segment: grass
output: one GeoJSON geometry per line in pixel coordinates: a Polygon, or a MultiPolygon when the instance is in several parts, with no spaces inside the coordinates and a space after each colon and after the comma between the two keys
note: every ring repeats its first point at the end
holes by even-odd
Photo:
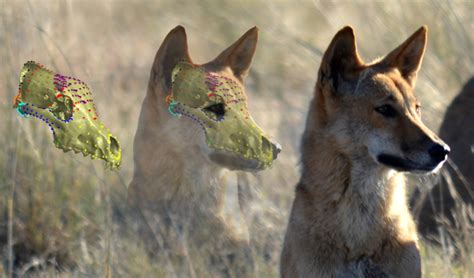
{"type": "MultiPolygon", "coordinates": [[[[437,130],[443,118],[444,110],[465,82],[474,73],[473,30],[473,1],[283,1],[228,1],[206,0],[189,3],[185,1],[20,1],[0,2],[0,141],[0,275],[8,275],[11,263],[15,262],[15,273],[49,277],[61,270],[60,277],[69,275],[144,277],[158,275],[162,269],[148,253],[140,241],[135,217],[126,204],[127,194],[126,187],[133,171],[132,144],[141,102],[145,93],[152,60],[164,36],[174,26],[182,23],[187,29],[191,55],[196,63],[209,61],[253,25],[260,27],[259,45],[247,83],[251,113],[259,124],[283,145],[284,151],[272,169],[259,173],[255,178],[263,185],[256,189],[273,214],[262,218],[269,228],[265,233],[257,235],[263,239],[272,238],[272,257],[277,259],[293,195],[293,189],[298,179],[299,141],[322,52],[338,29],[349,23],[356,29],[361,55],[368,60],[387,53],[424,23],[429,27],[429,45],[417,85],[417,91],[423,106],[424,120],[430,128],[437,130]],[[12,108],[12,100],[17,90],[18,75],[22,64],[29,60],[36,60],[59,72],[79,77],[92,87],[101,119],[120,140],[123,150],[123,165],[117,173],[104,171],[103,163],[55,149],[48,130],[38,122],[19,118],[12,108]]],[[[474,275],[472,250],[468,251],[462,262],[452,262],[446,249],[425,242],[422,249],[425,276],[430,277],[466,277],[474,275]]],[[[260,267],[262,276],[276,276],[278,259],[260,267]]],[[[471,233],[458,238],[463,244],[472,246],[471,233]]]]}

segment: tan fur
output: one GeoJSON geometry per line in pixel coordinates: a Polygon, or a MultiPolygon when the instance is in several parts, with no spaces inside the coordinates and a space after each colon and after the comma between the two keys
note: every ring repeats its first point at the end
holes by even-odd
{"type": "Polygon", "coordinates": [[[436,144],[445,146],[439,138],[422,124],[413,90],[417,73],[424,52],[426,40],[426,28],[422,28],[400,46],[384,58],[370,64],[365,64],[358,55],[352,28],[346,27],[337,34],[328,48],[322,60],[315,91],[315,97],[311,103],[302,144],[302,176],[297,187],[281,258],[281,277],[421,277],[421,263],[417,243],[416,229],[406,203],[405,183],[402,171],[424,172],[439,168],[439,162],[432,163],[427,150],[436,144]],[[389,154],[411,161],[410,167],[389,165],[393,160],[382,163],[381,154],[389,154]],[[396,110],[396,117],[385,117],[374,109],[388,103],[396,110]]]}
{"type": "MultiPolygon", "coordinates": [[[[176,274],[180,277],[251,277],[254,269],[249,247],[249,237],[247,227],[240,203],[237,174],[226,169],[210,160],[204,135],[200,127],[192,121],[183,117],[178,120],[169,114],[165,100],[170,88],[170,73],[176,63],[183,60],[190,62],[184,28],[179,26],[172,30],[165,39],[156,56],[151,73],[148,91],[143,103],[134,145],[134,157],[135,163],[134,176],[129,189],[129,201],[139,207],[152,230],[154,239],[158,244],[154,253],[164,260],[169,275],[176,274]]],[[[236,42],[212,61],[201,66],[207,71],[227,76],[242,84],[255,51],[257,39],[257,28],[252,28],[236,42]]]]}

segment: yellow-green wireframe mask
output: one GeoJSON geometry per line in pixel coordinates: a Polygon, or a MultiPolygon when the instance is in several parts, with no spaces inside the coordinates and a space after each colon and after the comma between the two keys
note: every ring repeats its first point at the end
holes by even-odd
{"type": "Polygon", "coordinates": [[[256,169],[262,169],[270,166],[280,150],[276,145],[272,144],[270,140],[256,124],[248,112],[246,97],[239,83],[230,78],[205,71],[199,67],[186,62],[179,62],[172,71],[172,90],[167,100],[169,104],[169,112],[175,116],[185,116],[195,121],[204,130],[208,146],[214,150],[233,154],[256,163],[256,169]]]}
{"type": "Polygon", "coordinates": [[[81,152],[84,156],[89,155],[94,159],[98,158],[106,161],[107,165],[114,169],[121,164],[121,149],[118,141],[103,124],[99,121],[96,108],[93,102],[91,91],[85,83],[78,79],[56,73],[35,62],[29,61],[23,67],[20,74],[19,92],[15,99],[14,107],[23,117],[34,117],[40,119],[48,125],[53,134],[55,146],[66,152],[72,150],[76,153],[81,152]]]}

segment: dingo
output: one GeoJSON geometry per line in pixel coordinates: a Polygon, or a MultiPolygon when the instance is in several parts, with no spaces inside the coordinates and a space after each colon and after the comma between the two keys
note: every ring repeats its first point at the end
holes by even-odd
{"type": "Polygon", "coordinates": [[[314,99],[311,103],[302,142],[302,176],[297,187],[281,259],[281,277],[421,277],[421,267],[416,228],[406,205],[404,180],[401,172],[431,172],[441,167],[449,152],[449,147],[421,122],[420,107],[413,91],[417,74],[426,47],[427,27],[422,27],[403,43],[385,57],[368,64],[364,63],[358,55],[354,33],[352,27],[345,27],[336,34],[323,56],[316,85],[314,99]]]}
{"type": "Polygon", "coordinates": [[[247,109],[246,95],[243,83],[256,48],[258,30],[254,27],[212,61],[202,65],[193,64],[188,53],[186,33],[183,27],[178,26],[168,34],[157,53],[152,69],[147,94],[143,103],[134,145],[134,157],[135,163],[134,176],[129,189],[130,201],[139,207],[161,245],[157,253],[167,257],[170,272],[182,277],[250,276],[252,272],[252,260],[248,245],[248,233],[244,219],[241,214],[240,201],[236,182],[229,182],[229,170],[260,170],[271,164],[281,150],[278,144],[272,142],[254,122],[247,109]]]}

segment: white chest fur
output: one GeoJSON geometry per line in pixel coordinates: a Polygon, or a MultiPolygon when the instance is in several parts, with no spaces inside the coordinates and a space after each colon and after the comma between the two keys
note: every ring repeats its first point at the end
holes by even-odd
{"type": "Polygon", "coordinates": [[[342,222],[341,230],[346,246],[353,250],[358,250],[365,251],[365,246],[374,241],[381,240],[376,236],[383,227],[385,219],[384,216],[384,208],[387,201],[387,182],[394,172],[385,170],[366,168],[362,169],[356,166],[352,169],[350,185],[348,187],[346,197],[343,201],[343,205],[339,212],[341,219],[346,219],[342,222]]]}

